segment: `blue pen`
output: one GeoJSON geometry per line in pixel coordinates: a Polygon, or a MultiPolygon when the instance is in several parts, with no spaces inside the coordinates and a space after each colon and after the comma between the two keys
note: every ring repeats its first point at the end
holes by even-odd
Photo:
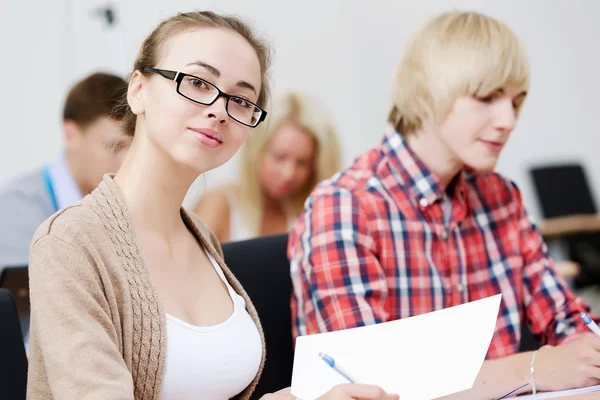
{"type": "Polygon", "coordinates": [[[584,322],[592,332],[596,334],[598,336],[600,336],[600,328],[585,312],[581,312],[580,315],[584,322]]]}
{"type": "Polygon", "coordinates": [[[339,374],[351,383],[356,383],[356,381],[352,378],[350,376],[341,366],[337,365],[334,359],[330,356],[326,354],[321,352],[322,353],[319,353],[320,358],[339,374]]]}

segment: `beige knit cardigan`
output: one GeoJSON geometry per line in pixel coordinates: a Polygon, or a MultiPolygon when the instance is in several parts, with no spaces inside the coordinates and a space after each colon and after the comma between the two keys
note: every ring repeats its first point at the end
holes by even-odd
{"type": "MultiPolygon", "coordinates": [[[[30,256],[31,327],[27,399],[92,400],[159,399],[165,366],[166,340],[165,314],[143,258],[129,212],[121,194],[111,177],[107,175],[96,190],[75,205],[58,212],[39,227],[33,240],[30,256]]],[[[223,262],[223,255],[217,239],[196,217],[182,209],[181,214],[185,223],[198,240],[217,261],[234,290],[245,299],[248,311],[259,330],[263,346],[263,356],[258,373],[252,382],[237,398],[247,400],[255,387],[263,367],[265,358],[264,337],[256,311],[244,290],[223,262]]]]}

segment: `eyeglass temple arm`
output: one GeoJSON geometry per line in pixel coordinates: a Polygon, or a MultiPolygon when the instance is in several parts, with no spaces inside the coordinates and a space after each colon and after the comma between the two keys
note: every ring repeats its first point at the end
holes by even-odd
{"type": "Polygon", "coordinates": [[[171,80],[175,80],[179,72],[175,71],[165,70],[152,68],[150,67],[146,67],[142,69],[146,72],[153,72],[158,74],[166,78],[171,80]]]}

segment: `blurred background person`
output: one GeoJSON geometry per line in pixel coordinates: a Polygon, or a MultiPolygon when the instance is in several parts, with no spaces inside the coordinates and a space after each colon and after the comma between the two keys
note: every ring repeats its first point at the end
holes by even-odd
{"type": "Polygon", "coordinates": [[[64,151],[53,160],[39,168],[8,179],[0,188],[0,272],[2,267],[27,265],[31,241],[36,228],[55,212],[74,203],[93,190],[99,183],[106,172],[117,172],[130,141],[123,133],[121,126],[122,115],[112,111],[126,92],[128,84],[120,77],[105,73],[94,73],[74,85],[68,94],[63,109],[63,125],[64,151]]]}
{"type": "Polygon", "coordinates": [[[237,241],[265,235],[285,233],[302,210],[305,199],[317,183],[332,176],[339,170],[342,155],[338,138],[332,117],[321,102],[305,93],[297,91],[290,91],[277,98],[263,130],[255,133],[248,139],[242,151],[237,182],[218,187],[206,193],[195,206],[195,212],[215,233],[221,242],[237,241]]]}

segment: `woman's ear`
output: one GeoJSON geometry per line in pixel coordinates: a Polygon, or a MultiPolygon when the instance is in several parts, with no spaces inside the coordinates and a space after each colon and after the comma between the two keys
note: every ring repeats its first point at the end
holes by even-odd
{"type": "Polygon", "coordinates": [[[139,115],[144,113],[144,94],[145,90],[144,85],[145,84],[143,76],[138,69],[132,75],[129,83],[127,97],[128,103],[132,111],[135,115],[139,115]]]}

